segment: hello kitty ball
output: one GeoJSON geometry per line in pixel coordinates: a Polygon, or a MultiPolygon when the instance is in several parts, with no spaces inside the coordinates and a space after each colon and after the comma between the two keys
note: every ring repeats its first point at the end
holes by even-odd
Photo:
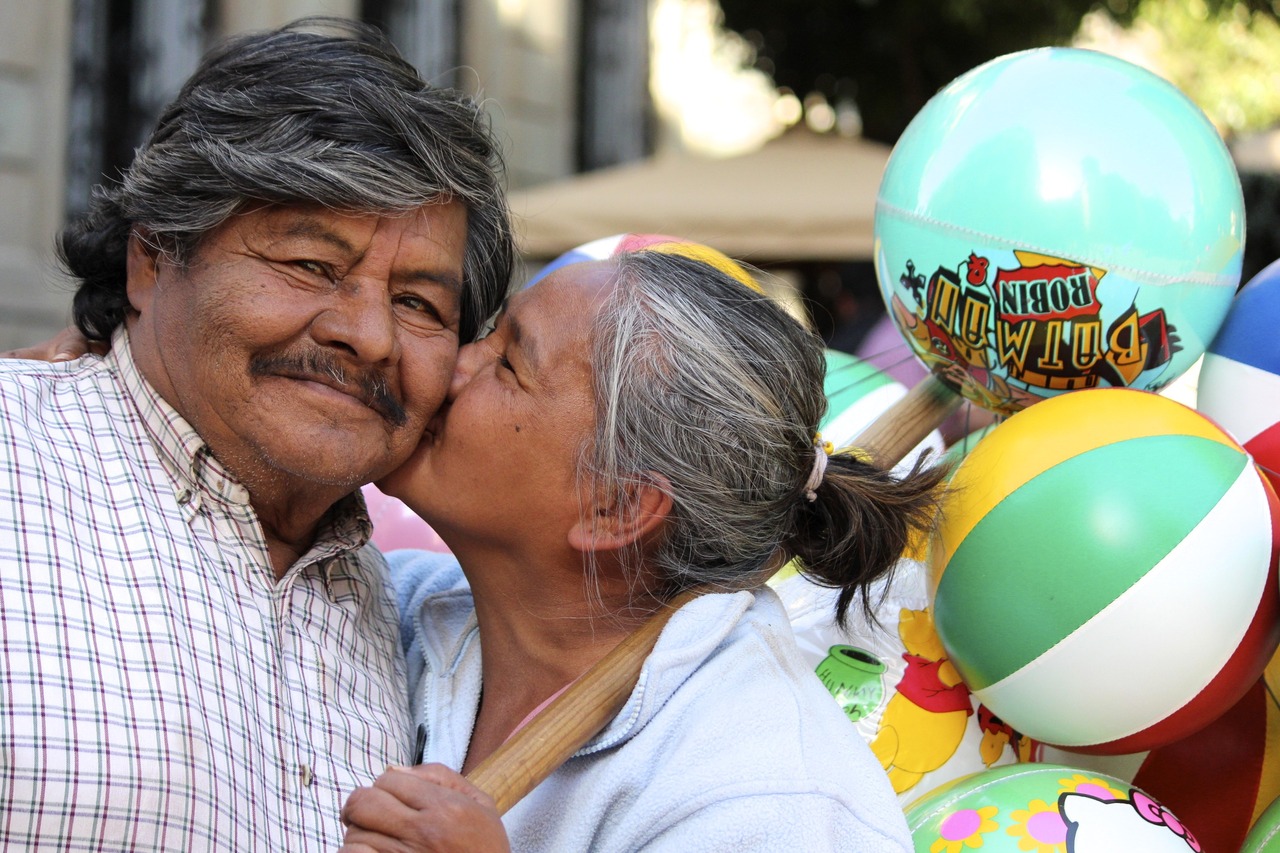
{"type": "Polygon", "coordinates": [[[1146,853],[1201,853],[1201,847],[1191,830],[1148,794],[1112,776],[1056,764],[1033,763],[994,768],[955,780],[922,797],[907,808],[906,814],[916,853],[957,853],[979,849],[985,853],[1058,853],[1096,853],[1116,851],[1142,851],[1146,853]]]}

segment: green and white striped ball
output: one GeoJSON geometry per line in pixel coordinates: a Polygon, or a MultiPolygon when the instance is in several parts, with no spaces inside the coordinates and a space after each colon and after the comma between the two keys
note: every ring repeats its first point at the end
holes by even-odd
{"type": "Polygon", "coordinates": [[[1276,532],[1280,522],[1276,496],[1242,447],[1201,413],[1152,392],[1111,388],[1081,391],[1040,402],[1012,416],[983,439],[958,468],[930,556],[935,626],[957,669],[978,699],[1015,729],[1034,739],[1074,751],[1115,754],[1141,751],[1191,735],[1231,707],[1258,678],[1280,641],[1276,532]]]}

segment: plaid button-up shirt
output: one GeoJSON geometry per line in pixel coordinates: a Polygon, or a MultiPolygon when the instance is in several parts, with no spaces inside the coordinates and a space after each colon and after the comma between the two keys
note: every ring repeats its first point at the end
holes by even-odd
{"type": "Polygon", "coordinates": [[[120,332],[109,356],[56,365],[0,360],[0,845],[3,849],[112,850],[333,850],[341,843],[340,808],[348,793],[409,756],[410,734],[403,656],[384,561],[367,543],[370,525],[359,495],[343,500],[326,517],[314,546],[277,583],[261,529],[244,488],[228,475],[188,424],[143,381],[130,357],[127,336],[120,332]]]}

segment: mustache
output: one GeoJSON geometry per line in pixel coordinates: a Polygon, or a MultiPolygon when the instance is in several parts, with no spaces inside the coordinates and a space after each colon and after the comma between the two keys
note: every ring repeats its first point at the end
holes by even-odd
{"type": "Polygon", "coordinates": [[[249,363],[250,373],[256,375],[284,374],[301,379],[314,378],[327,384],[336,384],[362,401],[394,426],[401,427],[407,423],[407,413],[384,374],[372,369],[353,369],[332,356],[319,351],[309,351],[302,353],[282,353],[254,356],[249,363]]]}

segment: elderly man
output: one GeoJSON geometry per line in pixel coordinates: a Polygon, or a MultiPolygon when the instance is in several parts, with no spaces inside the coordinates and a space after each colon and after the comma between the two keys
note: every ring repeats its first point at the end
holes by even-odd
{"type": "Polygon", "coordinates": [[[231,40],[205,57],[118,184],[98,193],[91,214],[61,235],[63,260],[82,282],[73,302],[77,325],[89,338],[111,342],[107,357],[51,364],[7,360],[0,364],[0,837],[5,848],[226,850],[333,849],[341,843],[340,807],[348,792],[409,757],[410,736],[403,660],[382,559],[366,544],[371,527],[357,490],[407,459],[446,392],[459,341],[471,339],[505,294],[513,253],[496,147],[475,105],[457,95],[428,88],[379,35],[353,25],[315,21],[231,40]]]}

